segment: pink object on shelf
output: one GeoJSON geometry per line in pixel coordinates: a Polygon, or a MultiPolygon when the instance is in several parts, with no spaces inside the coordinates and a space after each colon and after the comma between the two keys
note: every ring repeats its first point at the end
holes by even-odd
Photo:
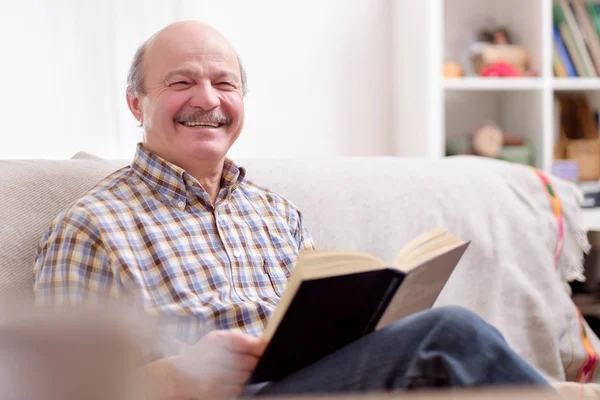
{"type": "Polygon", "coordinates": [[[516,68],[510,64],[503,62],[498,62],[486,66],[482,68],[480,72],[480,76],[487,77],[519,77],[520,75],[516,68]]]}

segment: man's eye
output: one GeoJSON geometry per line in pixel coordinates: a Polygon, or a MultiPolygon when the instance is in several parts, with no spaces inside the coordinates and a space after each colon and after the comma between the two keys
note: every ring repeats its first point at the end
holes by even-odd
{"type": "Polygon", "coordinates": [[[223,86],[227,86],[233,88],[235,88],[235,85],[233,83],[229,82],[220,82],[216,85],[223,86]]]}
{"type": "Polygon", "coordinates": [[[190,84],[189,82],[185,81],[178,81],[173,83],[172,82],[171,86],[186,86],[190,84]]]}

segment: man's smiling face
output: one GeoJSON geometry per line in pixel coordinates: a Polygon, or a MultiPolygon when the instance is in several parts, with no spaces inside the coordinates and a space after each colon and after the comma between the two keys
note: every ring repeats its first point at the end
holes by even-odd
{"type": "Polygon", "coordinates": [[[138,120],[143,123],[145,133],[144,144],[149,150],[178,165],[185,165],[193,160],[214,162],[223,159],[243,129],[244,117],[243,91],[240,66],[235,52],[225,38],[211,28],[197,23],[181,23],[161,32],[149,42],[142,63],[144,75],[144,93],[132,98],[128,92],[130,107],[138,120]],[[140,112],[136,116],[136,104],[140,112]]]}

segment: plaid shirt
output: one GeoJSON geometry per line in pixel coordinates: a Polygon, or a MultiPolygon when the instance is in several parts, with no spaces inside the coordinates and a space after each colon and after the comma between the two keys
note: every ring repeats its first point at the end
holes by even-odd
{"type": "Polygon", "coordinates": [[[43,305],[83,304],[94,294],[116,298],[131,294],[150,314],[174,318],[177,338],[186,342],[197,340],[198,335],[213,329],[240,329],[251,334],[260,335],[284,288],[300,250],[314,246],[299,211],[293,204],[276,194],[245,179],[245,170],[226,159],[217,201],[212,205],[206,192],[195,178],[182,169],[158,157],[139,145],[131,165],[113,173],[57,217],[41,240],[34,269],[34,288],[37,303],[43,305]]]}

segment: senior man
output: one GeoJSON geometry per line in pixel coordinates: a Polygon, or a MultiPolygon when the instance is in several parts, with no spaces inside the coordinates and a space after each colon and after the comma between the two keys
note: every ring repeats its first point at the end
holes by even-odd
{"type": "MultiPolygon", "coordinates": [[[[35,292],[38,303],[57,306],[79,304],[99,299],[132,296],[149,312],[160,314],[184,325],[200,325],[209,333],[176,337],[191,344],[179,352],[149,363],[144,369],[148,393],[158,399],[182,398],[225,399],[249,393],[246,383],[265,347],[260,335],[281,294],[300,251],[314,247],[301,213],[291,202],[246,178],[244,169],[225,156],[243,129],[246,74],[232,45],[217,31],[203,23],[188,21],[169,25],[148,39],[135,54],[128,78],[127,104],[145,132],[131,165],[110,175],[56,218],[41,241],[35,267],[35,292]]],[[[472,313],[459,308],[442,308],[415,314],[358,341],[307,368],[280,381],[268,383],[252,395],[393,390],[433,386],[516,385],[546,385],[544,379],[506,344],[499,332],[472,313]]]]}

